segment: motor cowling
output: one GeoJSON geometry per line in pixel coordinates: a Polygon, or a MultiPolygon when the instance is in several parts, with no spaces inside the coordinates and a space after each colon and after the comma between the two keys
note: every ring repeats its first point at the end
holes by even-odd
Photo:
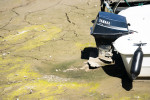
{"type": "Polygon", "coordinates": [[[97,46],[99,47],[99,45],[111,45],[112,43],[113,42],[119,37],[123,35],[127,35],[129,33],[128,26],[127,22],[125,17],[117,14],[105,12],[99,12],[95,21],[94,22],[93,27],[91,27],[91,35],[93,35],[96,41],[97,46]]]}
{"type": "Polygon", "coordinates": [[[141,46],[139,46],[136,51],[135,51],[133,56],[132,59],[131,70],[130,71],[131,77],[134,81],[140,73],[143,60],[143,52],[141,46]]]}

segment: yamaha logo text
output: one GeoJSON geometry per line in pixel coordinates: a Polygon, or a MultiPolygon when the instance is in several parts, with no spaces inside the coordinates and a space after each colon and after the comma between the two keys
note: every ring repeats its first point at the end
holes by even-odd
{"type": "Polygon", "coordinates": [[[102,20],[104,19],[99,19],[99,22],[105,24],[110,25],[110,21],[102,20]]]}

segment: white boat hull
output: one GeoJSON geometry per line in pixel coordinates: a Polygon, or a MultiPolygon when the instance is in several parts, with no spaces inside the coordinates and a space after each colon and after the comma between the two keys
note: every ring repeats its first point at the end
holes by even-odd
{"type": "MultiPolygon", "coordinates": [[[[144,54],[142,65],[140,75],[139,73],[138,77],[150,77],[150,54],[144,54]]],[[[122,59],[126,70],[129,75],[130,73],[130,72],[132,60],[133,55],[127,55],[121,54],[122,59]]]]}
{"type": "Polygon", "coordinates": [[[129,76],[131,76],[130,69],[131,71],[132,58],[135,52],[139,46],[135,45],[136,44],[144,43],[146,45],[142,45],[141,47],[143,54],[143,59],[140,74],[139,73],[138,77],[150,77],[150,38],[150,18],[150,5],[143,5],[145,6],[130,7],[127,9],[120,12],[119,14],[126,17],[128,23],[130,23],[130,26],[128,28],[129,30],[133,30],[133,34],[131,34],[124,36],[118,38],[113,44],[113,45],[117,52],[119,52],[122,58],[124,65],[129,76]]]}

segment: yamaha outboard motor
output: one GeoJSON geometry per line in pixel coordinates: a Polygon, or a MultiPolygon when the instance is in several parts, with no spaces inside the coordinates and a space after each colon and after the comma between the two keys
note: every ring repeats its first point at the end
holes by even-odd
{"type": "Polygon", "coordinates": [[[95,39],[97,47],[98,47],[99,51],[99,53],[106,57],[107,55],[108,57],[111,51],[111,46],[112,42],[113,42],[119,37],[123,35],[128,34],[128,26],[126,20],[127,19],[123,16],[111,13],[105,12],[99,12],[99,13],[96,19],[92,28],[91,29],[91,35],[93,35],[95,39]]]}

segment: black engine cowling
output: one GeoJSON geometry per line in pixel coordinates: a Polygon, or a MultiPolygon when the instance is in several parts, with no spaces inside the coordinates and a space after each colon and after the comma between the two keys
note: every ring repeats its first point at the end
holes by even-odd
{"type": "Polygon", "coordinates": [[[97,46],[103,44],[107,45],[112,43],[113,42],[119,37],[123,35],[128,34],[128,25],[125,17],[120,15],[115,14],[106,12],[99,12],[97,17],[94,23],[93,27],[91,27],[91,36],[92,34],[95,38],[97,46]]]}

